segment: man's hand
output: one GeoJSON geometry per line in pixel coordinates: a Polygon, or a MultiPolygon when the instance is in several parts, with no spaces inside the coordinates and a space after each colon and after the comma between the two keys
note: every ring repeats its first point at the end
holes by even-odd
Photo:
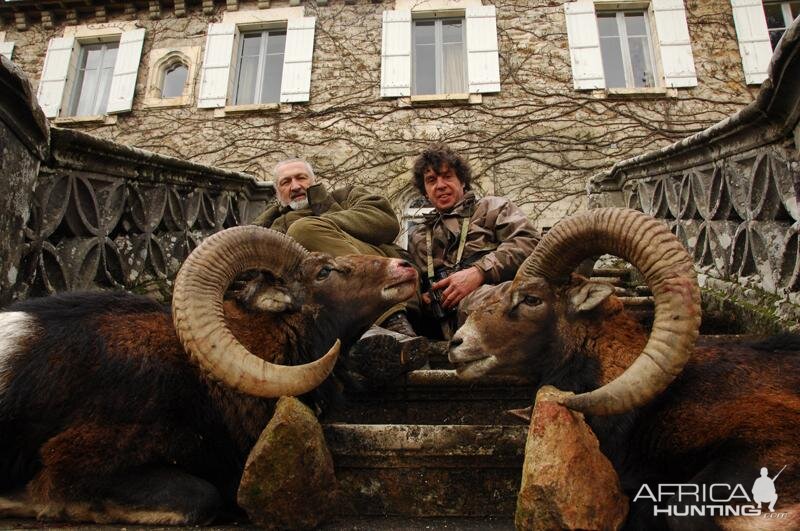
{"type": "Polygon", "coordinates": [[[459,271],[440,281],[432,285],[432,289],[437,290],[442,288],[442,308],[447,309],[456,307],[461,300],[484,283],[484,273],[478,267],[474,266],[464,270],[459,271]]]}

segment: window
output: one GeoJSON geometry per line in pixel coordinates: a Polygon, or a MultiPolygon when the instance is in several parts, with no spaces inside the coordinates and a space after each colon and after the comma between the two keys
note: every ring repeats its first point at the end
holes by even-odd
{"type": "Polygon", "coordinates": [[[161,99],[176,98],[182,96],[184,91],[189,70],[187,65],[181,62],[176,62],[165,68],[161,91],[161,99]]]}
{"type": "Polygon", "coordinates": [[[413,60],[413,87],[412,94],[434,94],[463,93],[467,92],[466,57],[464,29],[464,18],[448,18],[446,19],[424,20],[414,21],[413,28],[414,37],[413,60]]]}
{"type": "Polygon", "coordinates": [[[654,87],[692,87],[698,85],[684,4],[681,0],[620,1],[612,2],[589,0],[576,0],[564,3],[574,88],[578,90],[597,89],[619,89],[644,90],[654,87]]]}
{"type": "Polygon", "coordinates": [[[800,1],[731,0],[733,14],[745,78],[746,84],[761,84],[768,76],[768,69],[773,51],[789,25],[800,13],[800,1]]]}
{"type": "Polygon", "coordinates": [[[453,0],[447,4],[448,10],[441,12],[423,10],[426,4],[422,2],[401,2],[395,4],[408,9],[387,10],[383,12],[381,63],[381,97],[393,97],[439,95],[436,99],[443,99],[441,95],[462,95],[500,92],[500,79],[495,6],[481,6],[479,0],[453,0]]]}
{"type": "Polygon", "coordinates": [[[67,114],[73,116],[91,116],[103,114],[106,108],[119,45],[118,43],[80,45],[78,62],[75,80],[72,90],[72,101],[67,114]]]}
{"type": "Polygon", "coordinates": [[[234,104],[273,103],[279,102],[286,41],[286,30],[270,30],[243,34],[240,41],[237,87],[236,85],[234,104]]]}
{"type": "Polygon", "coordinates": [[[626,87],[631,88],[655,86],[654,61],[646,12],[638,11],[636,12],[598,12],[597,18],[602,58],[607,88],[626,87]]]}
{"type": "Polygon", "coordinates": [[[37,94],[39,103],[48,119],[61,116],[88,117],[130,111],[132,106],[145,32],[143,28],[126,31],[113,25],[98,24],[90,26],[77,26],[65,28],[65,36],[51,39],[48,46],[37,94]]]}
{"type": "Polygon", "coordinates": [[[775,49],[780,39],[783,35],[786,29],[796,17],[800,16],[800,1],[783,2],[764,2],[763,7],[767,25],[770,42],[773,50],[775,49]]]}
{"type": "Polygon", "coordinates": [[[309,101],[316,17],[303,17],[304,7],[288,7],[284,8],[241,11],[225,11],[222,22],[209,24],[202,67],[198,103],[198,108],[223,108],[220,115],[224,115],[226,106],[239,107],[228,111],[248,111],[250,105],[304,102],[309,101]]]}

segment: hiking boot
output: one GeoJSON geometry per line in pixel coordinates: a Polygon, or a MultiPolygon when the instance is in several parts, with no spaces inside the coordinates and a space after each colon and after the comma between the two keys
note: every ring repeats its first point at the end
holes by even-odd
{"type": "Polygon", "coordinates": [[[417,335],[409,321],[405,312],[401,311],[393,314],[384,320],[380,326],[385,329],[411,337],[416,337],[417,335]]]}
{"type": "Polygon", "coordinates": [[[348,365],[350,369],[360,374],[373,385],[383,385],[412,370],[420,368],[426,365],[428,361],[429,342],[426,338],[419,336],[412,337],[377,326],[372,326],[350,350],[348,354],[348,365]]]}

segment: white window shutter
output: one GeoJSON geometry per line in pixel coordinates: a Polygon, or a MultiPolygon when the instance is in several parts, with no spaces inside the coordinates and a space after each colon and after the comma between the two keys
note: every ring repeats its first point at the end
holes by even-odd
{"type": "Polygon", "coordinates": [[[127,112],[131,111],[145,33],[145,29],[137,29],[122,33],[120,40],[113,73],[106,112],[113,113],[127,112]]]}
{"type": "Polygon", "coordinates": [[[768,76],[768,68],[773,51],[771,45],[768,30],[761,0],[731,0],[735,25],[743,67],[747,84],[761,84],[768,76]]]}
{"type": "Polygon", "coordinates": [[[579,0],[564,4],[574,88],[578,90],[605,88],[605,82],[600,44],[594,2],[590,0],[579,0]]]}
{"type": "Polygon", "coordinates": [[[685,9],[683,0],[652,0],[652,4],[665,83],[666,87],[692,87],[697,85],[697,80],[685,9]]]}
{"type": "Polygon", "coordinates": [[[228,98],[230,74],[236,30],[236,24],[218,23],[209,24],[201,76],[201,80],[198,101],[198,108],[207,108],[224,107],[228,98]]]}
{"type": "Polygon", "coordinates": [[[288,20],[285,47],[284,60],[281,84],[280,102],[284,103],[291,102],[302,102],[309,101],[313,53],[314,47],[315,17],[303,17],[288,20]]]}
{"type": "Polygon", "coordinates": [[[381,97],[394,97],[409,96],[411,91],[411,12],[403,10],[385,10],[383,14],[381,63],[381,97]]]}
{"type": "Polygon", "coordinates": [[[496,21],[496,8],[492,5],[485,6],[467,7],[466,12],[466,31],[468,63],[469,93],[475,93],[500,92],[500,81],[498,47],[496,21]]]}
{"type": "Polygon", "coordinates": [[[13,52],[14,46],[14,42],[10,42],[6,41],[7,42],[0,42],[0,54],[10,60],[12,59],[13,52]]]}
{"type": "Polygon", "coordinates": [[[71,58],[75,50],[76,42],[74,37],[59,37],[50,40],[46,54],[42,73],[37,94],[38,101],[46,117],[51,118],[57,117],[61,108],[65,88],[70,68],[71,58]]]}

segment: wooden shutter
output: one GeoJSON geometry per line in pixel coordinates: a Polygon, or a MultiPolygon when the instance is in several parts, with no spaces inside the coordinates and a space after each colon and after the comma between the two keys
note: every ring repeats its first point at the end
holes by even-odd
{"type": "Polygon", "coordinates": [[[697,79],[683,0],[652,0],[652,5],[658,37],[658,45],[661,57],[665,83],[666,87],[691,87],[697,85],[697,79]]]}
{"type": "Polygon", "coordinates": [[[594,4],[592,0],[579,0],[564,4],[574,88],[578,90],[605,88],[605,82],[598,30],[594,4]]]}
{"type": "Polygon", "coordinates": [[[282,74],[280,102],[303,102],[309,100],[314,43],[315,17],[288,19],[285,47],[283,70],[282,74]]]}
{"type": "Polygon", "coordinates": [[[486,6],[470,7],[466,9],[466,38],[467,42],[469,93],[500,92],[500,82],[495,5],[486,6]]]}
{"type": "Polygon", "coordinates": [[[113,113],[127,112],[131,110],[136,84],[145,33],[145,29],[137,29],[132,31],[125,32],[121,35],[115,63],[106,112],[113,113]]]}
{"type": "Polygon", "coordinates": [[[383,12],[381,66],[381,97],[394,97],[409,96],[411,91],[411,11],[387,10],[383,12]]]}
{"type": "Polygon", "coordinates": [[[731,0],[735,25],[746,83],[751,84],[761,84],[768,76],[768,67],[773,53],[763,8],[762,0],[731,0]]]}
{"type": "Polygon", "coordinates": [[[228,98],[230,74],[236,30],[236,24],[214,23],[209,24],[203,63],[201,71],[201,81],[198,100],[198,108],[207,108],[224,107],[228,98]]]}
{"type": "Polygon", "coordinates": [[[37,94],[38,101],[46,117],[51,118],[57,117],[61,108],[65,88],[70,69],[71,61],[76,45],[75,37],[59,37],[50,40],[46,54],[42,73],[37,94]]]}
{"type": "Polygon", "coordinates": [[[10,42],[6,41],[7,42],[0,42],[0,54],[10,60],[12,59],[13,52],[14,46],[14,42],[10,42]]]}

